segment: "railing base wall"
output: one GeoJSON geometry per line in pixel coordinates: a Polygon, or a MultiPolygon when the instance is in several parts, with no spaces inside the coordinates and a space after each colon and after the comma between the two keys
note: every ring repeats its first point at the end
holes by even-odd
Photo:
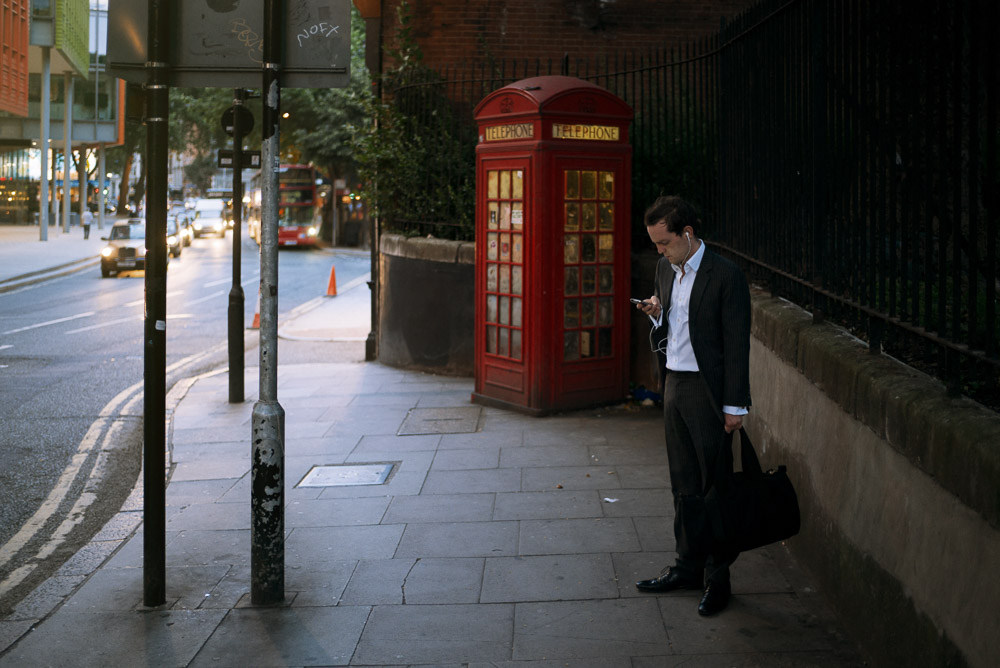
{"type": "Polygon", "coordinates": [[[995,577],[995,564],[1000,563],[1000,532],[996,527],[997,491],[1000,486],[1000,416],[968,400],[948,397],[944,385],[886,357],[869,356],[865,344],[829,324],[813,325],[811,315],[789,302],[757,293],[754,298],[751,380],[754,403],[748,423],[766,468],[786,464],[798,492],[803,515],[803,532],[788,542],[800,563],[815,574],[850,632],[878,666],[988,666],[1000,653],[1000,606],[1000,579],[995,577]]]}

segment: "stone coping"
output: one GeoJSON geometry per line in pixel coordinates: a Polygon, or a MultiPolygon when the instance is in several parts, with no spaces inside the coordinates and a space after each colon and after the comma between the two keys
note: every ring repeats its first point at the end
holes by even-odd
{"type": "Polygon", "coordinates": [[[464,264],[475,264],[475,242],[445,240],[428,237],[407,237],[395,234],[383,234],[380,239],[380,249],[383,254],[400,257],[430,261],[464,264]]]}

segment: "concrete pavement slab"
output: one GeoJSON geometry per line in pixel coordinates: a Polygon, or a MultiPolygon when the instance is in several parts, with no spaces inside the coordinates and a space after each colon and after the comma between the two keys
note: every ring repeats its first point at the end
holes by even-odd
{"type": "Polygon", "coordinates": [[[496,495],[489,493],[480,494],[442,494],[397,496],[393,498],[384,518],[387,523],[407,524],[453,522],[481,522],[495,519],[493,512],[496,495]]]}
{"type": "Polygon", "coordinates": [[[526,556],[487,559],[483,579],[483,589],[481,599],[482,603],[583,600],[614,598],[617,594],[613,562],[609,554],[556,555],[526,556]]]}
{"type": "Polygon", "coordinates": [[[188,666],[199,649],[215,631],[221,620],[228,614],[228,610],[153,610],[140,612],[61,613],[53,616],[42,626],[37,627],[0,659],[0,665],[21,668],[47,667],[56,665],[77,666],[188,666]]]}
{"type": "Polygon", "coordinates": [[[597,657],[668,655],[673,651],[655,599],[635,599],[520,603],[516,604],[512,658],[522,661],[537,660],[559,657],[564,660],[587,659],[597,657]]]}
{"type": "Polygon", "coordinates": [[[327,666],[348,665],[369,614],[369,608],[355,606],[351,607],[298,607],[271,609],[236,609],[228,613],[191,663],[191,668],[249,663],[260,666],[327,666]]]}
{"type": "Polygon", "coordinates": [[[580,518],[592,518],[603,517],[598,494],[592,490],[575,491],[571,490],[549,490],[538,492],[514,492],[497,494],[494,519],[499,520],[561,519],[580,518]]]}
{"type": "Polygon", "coordinates": [[[466,522],[419,524],[407,526],[396,553],[397,557],[469,557],[510,556],[518,554],[518,527],[516,522],[466,522]]]}
{"type": "Polygon", "coordinates": [[[514,606],[509,604],[489,605],[419,605],[377,606],[373,609],[352,661],[359,665],[464,663],[474,661],[497,661],[510,659],[514,619],[514,606]]]}

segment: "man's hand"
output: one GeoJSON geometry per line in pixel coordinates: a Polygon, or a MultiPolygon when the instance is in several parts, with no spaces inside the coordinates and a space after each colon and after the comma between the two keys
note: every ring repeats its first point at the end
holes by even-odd
{"type": "Polygon", "coordinates": [[[647,303],[641,303],[636,305],[637,309],[641,310],[645,314],[655,319],[659,317],[661,311],[660,300],[654,295],[644,301],[647,303]]]}
{"type": "Polygon", "coordinates": [[[742,415],[733,415],[726,413],[724,416],[726,433],[730,433],[734,431],[738,430],[742,427],[743,417],[742,415]]]}

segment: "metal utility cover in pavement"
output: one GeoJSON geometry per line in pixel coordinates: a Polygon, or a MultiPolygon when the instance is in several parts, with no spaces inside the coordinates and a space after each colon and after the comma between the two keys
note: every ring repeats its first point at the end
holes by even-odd
{"type": "Polygon", "coordinates": [[[458,433],[473,433],[478,430],[481,408],[477,406],[450,408],[414,408],[409,411],[397,433],[399,435],[453,434],[458,433]]]}
{"type": "Polygon", "coordinates": [[[350,464],[313,466],[296,487],[322,487],[345,486],[376,485],[385,483],[395,464],[391,463],[374,463],[370,464],[350,464]]]}

